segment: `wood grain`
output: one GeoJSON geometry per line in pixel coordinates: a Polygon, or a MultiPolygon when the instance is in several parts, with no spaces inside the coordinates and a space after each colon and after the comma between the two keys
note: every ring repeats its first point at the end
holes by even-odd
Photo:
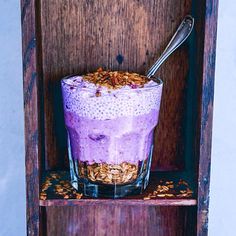
{"type": "Polygon", "coordinates": [[[184,198],[176,199],[178,198],[166,199],[160,198],[158,199],[152,199],[148,200],[138,199],[120,199],[115,200],[107,199],[79,199],[81,200],[75,199],[58,199],[40,200],[40,206],[78,206],[85,207],[93,205],[91,206],[97,206],[95,205],[104,206],[112,205],[121,206],[135,206],[139,207],[144,206],[154,206],[152,207],[159,206],[193,206],[197,203],[196,199],[190,198],[184,198]]]}
{"type": "Polygon", "coordinates": [[[38,40],[36,32],[36,28],[35,1],[21,0],[21,8],[22,32],[23,38],[22,43],[23,65],[23,82],[24,90],[25,134],[25,152],[26,174],[26,179],[27,183],[26,187],[27,195],[26,193],[27,211],[27,235],[40,235],[40,218],[39,197],[39,193],[40,165],[41,160],[40,158],[42,154],[40,121],[40,90],[38,86],[40,79],[37,55],[37,48],[38,40]]]}
{"type": "Polygon", "coordinates": [[[81,235],[92,236],[114,235],[115,236],[147,236],[151,235],[162,236],[187,236],[194,235],[195,228],[192,224],[192,219],[194,219],[195,209],[194,207],[158,207],[138,206],[140,207],[132,206],[100,206],[96,206],[80,207],[79,206],[55,207],[46,207],[48,219],[47,224],[47,229],[48,235],[73,236],[81,235]]]}
{"type": "Polygon", "coordinates": [[[27,197],[27,235],[34,235],[149,235],[195,235],[202,236],[207,235],[208,221],[209,187],[213,101],[217,12],[218,0],[199,0],[172,0],[168,1],[154,0],[120,0],[116,1],[102,0],[92,1],[80,0],[21,0],[22,43],[24,86],[25,133],[27,197]],[[183,17],[191,11],[196,20],[195,35],[163,65],[158,74],[164,81],[163,99],[158,127],[155,134],[155,145],[153,163],[153,169],[166,170],[175,170],[184,168],[193,181],[193,186],[198,186],[197,206],[186,206],[197,203],[195,199],[181,199],[178,203],[174,199],[155,202],[151,200],[149,205],[134,201],[135,205],[122,201],[116,205],[105,202],[101,205],[95,201],[90,205],[85,202],[60,200],[39,201],[40,175],[47,169],[64,169],[67,164],[66,142],[59,81],[63,76],[73,73],[82,74],[102,66],[107,69],[113,69],[133,71],[144,73],[160,54],[183,17]]]}
{"type": "MultiPolygon", "coordinates": [[[[123,0],[116,1],[104,0],[93,1],[77,0],[53,0],[49,1],[41,0],[42,49],[45,109],[45,136],[46,164],[48,169],[64,168],[67,160],[66,153],[66,140],[59,82],[63,76],[74,73],[83,74],[89,71],[93,71],[101,66],[108,69],[135,71],[143,74],[159,55],[164,48],[184,16],[191,11],[191,0],[161,1],[157,0],[143,1],[133,0],[129,1],[123,0]]],[[[188,69],[188,43],[171,57],[162,68],[159,73],[164,82],[164,88],[162,105],[159,124],[155,134],[155,145],[153,161],[153,169],[170,170],[180,169],[184,167],[184,114],[186,109],[185,98],[188,69]]]]}
{"type": "Polygon", "coordinates": [[[218,0],[208,0],[204,1],[200,1],[199,5],[205,5],[205,8],[202,7],[197,9],[199,20],[198,28],[196,26],[197,34],[205,36],[197,39],[197,45],[201,50],[198,56],[198,75],[200,79],[199,82],[199,104],[198,111],[199,115],[198,124],[198,140],[197,145],[199,145],[197,149],[199,154],[198,171],[198,201],[197,234],[199,236],[205,236],[208,232],[208,218],[209,196],[210,172],[211,154],[212,132],[213,104],[214,87],[215,65],[215,50],[216,46],[217,24],[218,0]]]}

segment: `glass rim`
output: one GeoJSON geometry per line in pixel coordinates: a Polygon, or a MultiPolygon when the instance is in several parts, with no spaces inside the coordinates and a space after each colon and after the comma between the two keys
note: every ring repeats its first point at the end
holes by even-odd
{"type": "MultiPolygon", "coordinates": [[[[151,81],[152,80],[156,83],[150,86],[146,87],[144,87],[136,88],[131,90],[129,89],[122,89],[122,92],[128,91],[131,92],[129,91],[151,90],[151,89],[161,87],[163,85],[163,81],[158,77],[156,77],[152,76],[149,80],[151,81]]],[[[73,86],[72,84],[66,83],[66,80],[70,78],[75,77],[81,76],[82,75],[75,74],[74,75],[70,75],[66,76],[61,79],[61,83],[62,83],[69,86],[73,86]]],[[[94,91],[94,89],[90,88],[86,88],[80,87],[80,90],[87,91],[94,91]]],[[[115,91],[119,89],[117,89],[112,90],[115,91]]]]}

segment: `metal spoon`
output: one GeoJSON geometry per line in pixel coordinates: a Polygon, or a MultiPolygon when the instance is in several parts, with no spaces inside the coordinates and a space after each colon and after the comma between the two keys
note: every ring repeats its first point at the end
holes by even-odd
{"type": "Polygon", "coordinates": [[[187,39],[191,32],[193,28],[194,24],[194,19],[192,16],[188,15],[187,15],[181,23],[177,30],[173,36],[169,43],[160,57],[149,70],[147,73],[147,78],[150,78],[155,75],[155,74],[164,61],[184,42],[187,39]]]}

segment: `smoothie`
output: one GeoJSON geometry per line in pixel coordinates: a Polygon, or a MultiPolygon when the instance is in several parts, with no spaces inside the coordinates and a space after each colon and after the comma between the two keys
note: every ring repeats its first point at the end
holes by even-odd
{"type": "Polygon", "coordinates": [[[147,164],[150,159],[154,129],[157,124],[161,98],[162,87],[162,83],[158,84],[152,80],[149,80],[144,76],[134,73],[111,71],[104,71],[100,68],[97,72],[88,74],[84,76],[73,76],[62,80],[62,87],[64,110],[65,122],[69,137],[71,153],[73,159],[77,165],[79,178],[86,179],[94,183],[111,184],[119,184],[121,185],[133,182],[142,174],[141,172],[147,172],[147,164]]]}

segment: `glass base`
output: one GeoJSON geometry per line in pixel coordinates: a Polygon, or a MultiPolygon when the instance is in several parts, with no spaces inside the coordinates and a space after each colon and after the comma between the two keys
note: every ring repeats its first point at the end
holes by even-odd
{"type": "Polygon", "coordinates": [[[72,181],[72,185],[80,192],[81,192],[86,196],[98,198],[114,198],[112,199],[121,198],[130,195],[138,195],[143,193],[143,192],[146,188],[148,184],[149,178],[149,172],[145,177],[141,178],[139,178],[134,182],[129,184],[121,185],[111,185],[105,184],[93,183],[86,181],[86,182],[82,179],[81,179],[77,181],[72,181]]]}
{"type": "MultiPolygon", "coordinates": [[[[147,186],[149,181],[150,169],[150,164],[148,161],[142,162],[142,166],[140,168],[140,173],[135,179],[130,181],[122,184],[118,184],[121,182],[109,183],[109,181],[105,182],[106,178],[103,182],[99,181],[92,181],[92,178],[88,177],[91,172],[93,176],[92,168],[88,173],[88,168],[83,169],[82,174],[81,171],[80,165],[78,161],[73,161],[69,164],[73,165],[73,168],[71,168],[71,182],[73,187],[78,191],[82,193],[86,196],[98,198],[121,198],[130,195],[138,195],[143,193],[147,186]]],[[[95,165],[95,169],[100,168],[95,165]]],[[[124,179],[128,175],[123,175],[124,179]]],[[[131,173],[128,173],[131,177],[131,173]]]]}

